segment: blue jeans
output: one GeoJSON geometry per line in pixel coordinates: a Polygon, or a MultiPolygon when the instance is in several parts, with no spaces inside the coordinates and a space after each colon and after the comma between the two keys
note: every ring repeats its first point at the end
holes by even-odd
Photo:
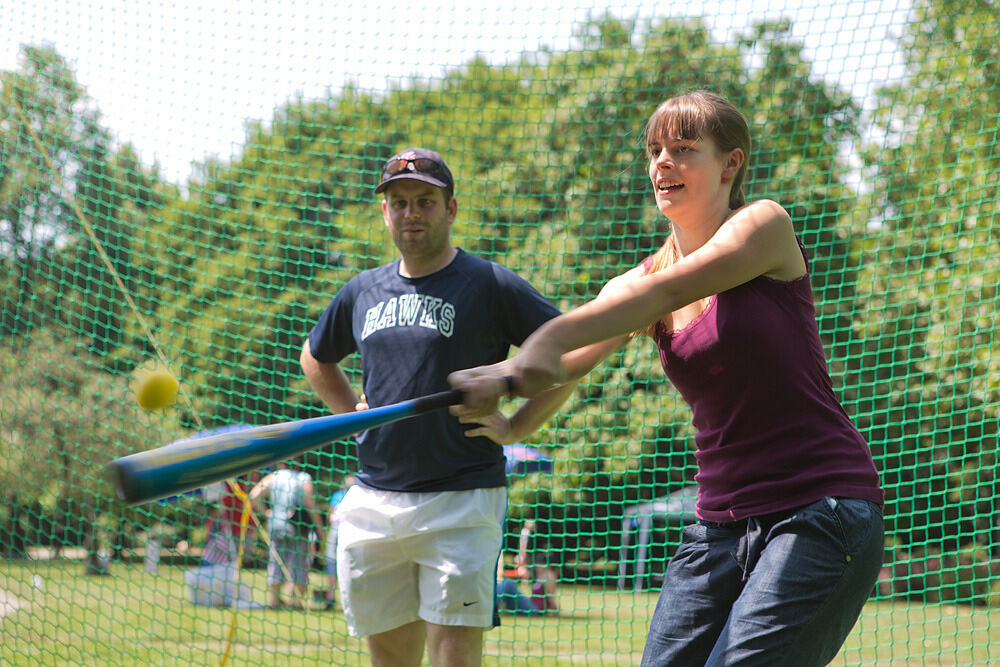
{"type": "Polygon", "coordinates": [[[518,615],[536,615],[538,612],[535,608],[530,599],[520,593],[517,583],[509,579],[503,579],[497,582],[496,589],[496,593],[501,610],[511,612],[518,615]]]}
{"type": "Polygon", "coordinates": [[[883,518],[879,506],[861,499],[827,498],[795,510],[723,524],[702,521],[684,528],[682,544],[668,565],[642,658],[642,667],[682,666],[791,665],[798,667],[827,664],[835,657],[855,623],[876,582],[883,555],[883,518]]]}

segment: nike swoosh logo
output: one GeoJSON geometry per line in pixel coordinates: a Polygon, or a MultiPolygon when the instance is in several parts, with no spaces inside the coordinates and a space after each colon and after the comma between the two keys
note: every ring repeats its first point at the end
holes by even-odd
{"type": "Polygon", "coordinates": [[[471,602],[467,602],[463,603],[463,606],[466,607],[476,604],[477,604],[478,601],[475,601],[471,602]]]}

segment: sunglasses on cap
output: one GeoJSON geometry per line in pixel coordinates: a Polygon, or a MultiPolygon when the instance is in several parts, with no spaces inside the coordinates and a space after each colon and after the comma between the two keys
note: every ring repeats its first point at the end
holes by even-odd
{"type": "Polygon", "coordinates": [[[438,162],[430,158],[422,157],[416,158],[395,158],[387,162],[383,171],[383,179],[395,176],[407,171],[422,173],[440,178],[446,182],[449,180],[447,174],[438,162]],[[412,169],[407,168],[412,164],[412,169]]]}

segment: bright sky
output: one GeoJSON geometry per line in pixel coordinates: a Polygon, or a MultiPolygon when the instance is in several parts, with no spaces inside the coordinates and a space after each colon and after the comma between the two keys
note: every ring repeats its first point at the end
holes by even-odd
{"type": "Polygon", "coordinates": [[[213,155],[227,160],[241,149],[247,120],[270,120],[275,109],[294,96],[317,97],[350,81],[373,91],[415,74],[434,78],[480,54],[497,63],[516,60],[521,53],[546,46],[556,51],[572,47],[572,30],[591,16],[600,16],[610,7],[615,17],[634,18],[696,16],[710,10],[707,23],[718,40],[730,41],[757,19],[787,17],[793,21],[793,33],[806,46],[806,56],[817,63],[817,73],[850,89],[863,102],[879,86],[902,75],[902,64],[894,42],[907,22],[909,0],[724,0],[710,4],[701,0],[652,3],[641,0],[508,0],[477,5],[467,0],[384,1],[356,0],[172,0],[34,0],[0,2],[0,70],[15,69],[20,44],[50,44],[68,61],[103,115],[104,124],[122,141],[132,141],[146,162],[158,161],[169,179],[178,182],[188,177],[192,163],[213,155]]]}

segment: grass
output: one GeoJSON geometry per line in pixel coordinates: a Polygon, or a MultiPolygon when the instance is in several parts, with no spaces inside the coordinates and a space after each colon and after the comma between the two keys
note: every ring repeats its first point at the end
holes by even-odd
{"type": "MultiPolygon", "coordinates": [[[[86,576],[79,561],[0,561],[0,607],[6,612],[0,620],[0,665],[219,665],[232,627],[234,634],[227,665],[367,665],[364,641],[349,637],[339,611],[230,610],[194,606],[188,601],[182,568],[161,566],[156,575],[147,574],[141,565],[111,564],[111,576],[86,576]]],[[[503,617],[503,625],[486,634],[484,665],[577,666],[637,665],[656,595],[564,585],[560,594],[561,613],[554,617],[503,617]]],[[[1000,665],[1000,610],[876,600],[869,605],[834,665],[1000,665]]],[[[251,586],[255,601],[266,601],[264,571],[243,571],[241,580],[251,586]]],[[[322,576],[316,572],[313,586],[322,586],[322,576]]]]}

